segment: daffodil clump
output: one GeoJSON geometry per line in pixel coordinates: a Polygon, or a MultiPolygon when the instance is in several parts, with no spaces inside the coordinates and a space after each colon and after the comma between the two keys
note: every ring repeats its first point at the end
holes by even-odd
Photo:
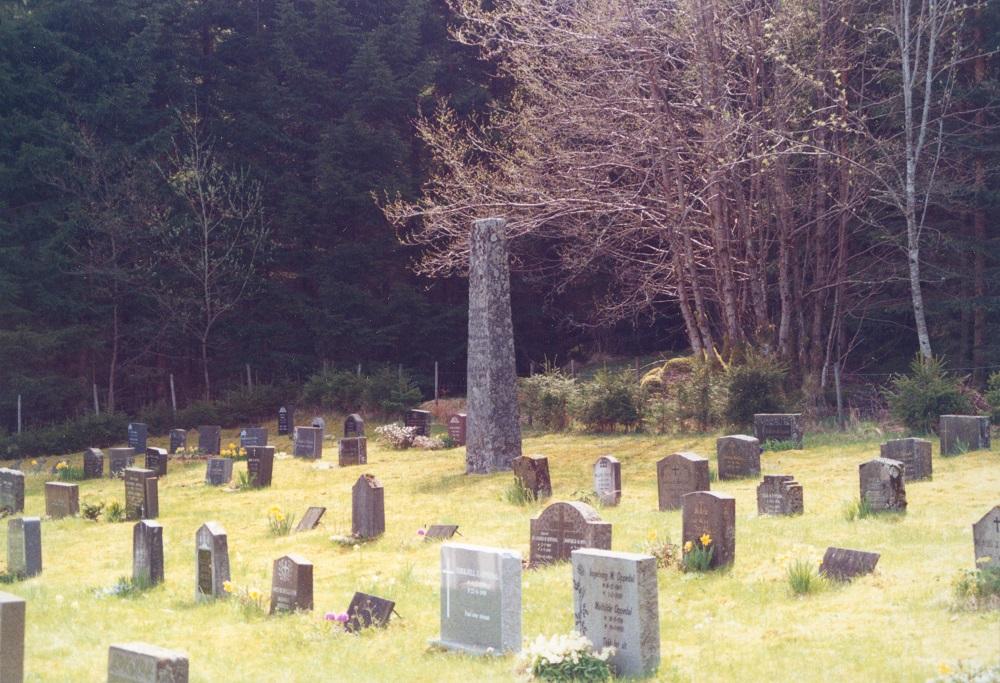
{"type": "Polygon", "coordinates": [[[705,533],[696,539],[685,542],[683,549],[682,567],[684,571],[695,572],[702,572],[710,569],[714,553],[713,540],[710,534],[705,533]]]}
{"type": "Polygon", "coordinates": [[[263,592],[255,588],[238,586],[231,581],[225,581],[223,584],[223,590],[226,595],[235,598],[235,604],[246,613],[263,613],[266,609],[266,602],[267,598],[263,592]]]}
{"type": "Polygon", "coordinates": [[[294,519],[292,515],[285,513],[278,505],[273,505],[266,511],[269,528],[272,535],[279,536],[285,536],[290,533],[294,519]]]}
{"type": "Polygon", "coordinates": [[[525,675],[531,680],[554,681],[578,681],[593,682],[611,680],[611,671],[608,660],[614,653],[614,648],[608,647],[596,651],[588,639],[574,630],[568,634],[560,634],[549,637],[539,635],[522,653],[518,661],[517,669],[520,674],[525,675]]]}
{"type": "Polygon", "coordinates": [[[992,557],[984,556],[976,559],[977,568],[973,570],[964,570],[955,582],[955,593],[958,600],[966,606],[975,609],[1000,609],[1000,566],[991,565],[992,557]]]}
{"type": "Polygon", "coordinates": [[[239,446],[233,442],[229,442],[226,447],[221,449],[220,457],[226,457],[236,459],[246,458],[246,449],[239,446]]]}
{"type": "Polygon", "coordinates": [[[72,467],[67,460],[63,460],[55,465],[55,473],[60,481],[78,481],[84,479],[84,474],[81,468],[72,467]]]}
{"type": "Polygon", "coordinates": [[[660,538],[655,530],[651,530],[647,534],[646,538],[641,549],[643,553],[651,555],[657,559],[657,568],[668,568],[675,564],[679,564],[679,549],[677,545],[671,543],[669,537],[660,538]]]}

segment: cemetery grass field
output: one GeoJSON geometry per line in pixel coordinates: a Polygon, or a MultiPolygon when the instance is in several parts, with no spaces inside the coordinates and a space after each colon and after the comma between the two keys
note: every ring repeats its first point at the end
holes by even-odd
{"type": "MultiPolygon", "coordinates": [[[[427,643],[439,633],[439,548],[417,536],[418,528],[434,523],[459,523],[462,542],[515,549],[528,556],[529,520],[542,505],[514,506],[502,496],[513,475],[465,476],[463,450],[390,452],[369,440],[369,465],[337,469],[336,441],[327,441],[322,466],[289,458],[276,460],[272,488],[232,493],[204,485],[205,462],[171,463],[168,476],[160,481],[160,521],[164,527],[166,583],[133,598],[94,595],[131,573],[132,522],[42,521],[43,574],[34,578],[0,587],[27,599],[26,681],[101,681],[106,679],[108,645],[141,640],[189,654],[192,681],[498,681],[514,679],[515,658],[480,659],[429,650],[427,643]],[[315,565],[315,611],[275,617],[243,610],[232,600],[199,605],[194,598],[194,534],[199,525],[214,519],[227,529],[233,582],[269,597],[272,561],[285,553],[299,553],[315,565]],[[385,487],[386,535],[357,549],[333,544],[330,535],[350,533],[351,487],[363,471],[375,474],[385,487]],[[387,629],[346,636],[323,613],[344,611],[356,589],[396,600],[398,614],[387,629]],[[270,534],[265,511],[275,504],[299,518],[310,504],[329,508],[318,530],[278,538],[270,534]]],[[[961,571],[974,566],[971,525],[1000,499],[1000,454],[995,449],[942,459],[934,442],[934,480],[907,483],[908,513],[847,522],[842,508],[858,496],[858,464],[876,456],[885,435],[871,431],[866,435],[808,434],[805,449],[764,453],[762,473],[791,474],[804,486],[805,515],[785,518],[757,517],[754,479],[712,483],[712,489],[733,494],[737,499],[736,562],[730,571],[697,575],[664,568],[659,573],[661,664],[656,681],[923,681],[965,663],[992,664],[1000,660],[1000,612],[973,612],[957,608],[951,584],[961,571]],[[792,595],[785,574],[788,563],[800,559],[818,563],[828,545],[881,552],[876,574],[799,598],[792,595]]],[[[613,525],[613,550],[641,551],[650,538],[679,540],[682,513],[657,511],[655,461],[675,451],[691,450],[714,459],[714,435],[684,437],[548,435],[527,434],[523,453],[549,456],[555,500],[570,500],[591,490],[593,460],[608,453],[622,461],[623,496],[621,506],[599,510],[613,525]]],[[[524,640],[573,628],[570,567],[564,564],[523,572],[523,631],[524,640]]],[[[80,481],[81,501],[125,501],[121,480],[80,481]]],[[[26,516],[44,515],[43,474],[27,463],[26,516]]],[[[279,452],[291,450],[287,437],[271,437],[279,452]]],[[[6,524],[1,524],[0,547],[6,547],[6,524]]],[[[222,444],[235,440],[235,431],[226,431],[222,444]]]]}

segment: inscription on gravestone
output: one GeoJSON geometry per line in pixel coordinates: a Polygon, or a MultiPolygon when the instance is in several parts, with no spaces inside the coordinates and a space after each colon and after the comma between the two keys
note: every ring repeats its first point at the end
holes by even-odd
{"type": "Polygon", "coordinates": [[[803,430],[800,413],[788,414],[765,414],[754,414],[754,436],[761,444],[765,444],[769,441],[780,442],[790,442],[795,444],[797,448],[802,448],[803,440],[803,430]]]}
{"type": "Polygon", "coordinates": [[[346,417],[344,424],[343,437],[348,438],[365,437],[365,432],[364,421],[359,414],[354,413],[346,417]]]}
{"type": "Polygon", "coordinates": [[[361,437],[344,438],[340,440],[338,451],[338,460],[339,466],[343,467],[367,464],[367,444],[366,437],[360,436],[361,437]]]}
{"type": "Polygon", "coordinates": [[[451,416],[448,421],[448,434],[450,439],[455,446],[465,446],[467,439],[467,415],[464,413],[458,413],[451,416]]]}
{"type": "Polygon", "coordinates": [[[412,409],[405,414],[405,426],[414,429],[415,435],[424,436],[429,436],[431,415],[428,411],[412,409]]]}
{"type": "Polygon", "coordinates": [[[757,488],[757,497],[758,515],[790,515],[803,514],[804,508],[802,486],[796,482],[791,475],[765,475],[762,482],[757,488]]]}
{"type": "Polygon", "coordinates": [[[227,484],[231,481],[234,463],[233,458],[213,458],[207,459],[205,483],[214,486],[222,486],[227,484]]]}
{"type": "Polygon", "coordinates": [[[621,466],[619,461],[612,456],[607,455],[599,458],[594,465],[594,490],[601,504],[605,506],[615,506],[620,502],[621,494],[621,466]]]}
{"type": "Polygon", "coordinates": [[[848,581],[857,576],[873,572],[880,557],[879,553],[875,553],[834,547],[830,547],[826,550],[819,572],[830,578],[841,581],[848,581]]]}
{"type": "Polygon", "coordinates": [[[142,453],[146,451],[148,434],[148,426],[143,423],[130,423],[128,426],[128,446],[133,449],[135,453],[142,453]]]}
{"type": "Polygon", "coordinates": [[[706,491],[710,489],[709,474],[709,463],[707,459],[690,452],[682,452],[669,455],[657,462],[657,478],[659,510],[681,509],[682,505],[682,496],[693,491],[706,491]]]}
{"type": "Polygon", "coordinates": [[[732,435],[718,438],[716,442],[718,471],[719,479],[724,480],[759,476],[761,471],[760,462],[760,442],[754,437],[743,435],[732,435]]]}
{"type": "Polygon", "coordinates": [[[244,449],[253,446],[266,446],[268,439],[268,429],[259,427],[247,427],[240,430],[240,448],[244,449]]]}
{"type": "Polygon", "coordinates": [[[510,462],[515,478],[533,500],[542,500],[552,496],[552,490],[547,457],[534,455],[516,457],[510,462]]]}
{"type": "Polygon", "coordinates": [[[41,533],[41,520],[36,517],[8,519],[7,560],[7,572],[19,577],[31,577],[42,573],[41,533]]]}
{"type": "Polygon", "coordinates": [[[291,431],[294,421],[293,411],[289,408],[282,406],[278,412],[278,435],[288,435],[291,431]]]}
{"type": "Polygon", "coordinates": [[[352,535],[361,538],[372,538],[382,535],[385,531],[384,490],[380,482],[372,474],[364,474],[357,481],[352,489],[352,535]]]}
{"type": "Polygon", "coordinates": [[[282,557],[274,561],[272,583],[270,614],[280,611],[313,610],[313,565],[304,558],[298,555],[291,554],[282,557]]]}
{"type": "Polygon", "coordinates": [[[124,471],[126,520],[151,519],[158,516],[158,480],[153,471],[139,468],[128,468],[124,471]]]}
{"type": "Polygon", "coordinates": [[[165,449],[153,447],[146,448],[145,461],[145,469],[153,471],[159,477],[164,477],[167,475],[168,455],[165,449]]]}
{"type": "Polygon", "coordinates": [[[134,464],[134,457],[135,451],[131,448],[108,448],[109,472],[109,477],[114,478],[118,478],[122,477],[126,468],[131,468],[134,464]]]}
{"type": "Polygon", "coordinates": [[[247,461],[248,475],[254,486],[259,487],[269,487],[272,481],[272,477],[275,447],[252,447],[247,449],[247,461]]]}
{"type": "Polygon", "coordinates": [[[658,607],[657,562],[655,557],[643,554],[612,552],[608,550],[582,549],[572,552],[572,565],[575,629],[590,640],[597,650],[608,646],[616,648],[608,662],[616,676],[625,677],[651,674],[658,668],[660,659],[660,641],[658,607]]]}
{"type": "Polygon", "coordinates": [[[109,649],[108,668],[108,683],[189,683],[189,662],[186,654],[143,643],[112,644],[109,649]]]}
{"type": "Polygon", "coordinates": [[[104,465],[104,456],[102,451],[97,448],[89,448],[84,451],[83,458],[84,477],[87,479],[94,478],[99,478],[103,477],[104,465]]]}
{"type": "Polygon", "coordinates": [[[294,434],[294,446],[293,455],[297,457],[303,457],[311,459],[318,459],[322,457],[323,428],[296,426],[294,434]]]}
{"type": "Polygon", "coordinates": [[[164,580],[163,529],[159,523],[147,520],[142,520],[133,526],[133,581],[144,582],[153,585],[160,583],[164,580]]]}
{"type": "Polygon", "coordinates": [[[395,602],[375,596],[359,592],[355,592],[347,611],[349,619],[345,624],[345,630],[349,632],[357,632],[373,626],[382,627],[387,625],[395,606],[395,602]]]}
{"type": "Polygon", "coordinates": [[[905,481],[910,482],[918,480],[932,478],[932,445],[930,441],[916,438],[893,439],[880,445],[881,457],[902,462],[904,466],[905,481]]]}
{"type": "Polygon", "coordinates": [[[558,502],[550,505],[536,518],[530,521],[530,558],[529,562],[532,567],[553,562],[568,561],[572,551],[581,548],[611,549],[612,525],[602,520],[595,509],[583,502],[558,502]]]}
{"type": "Polygon", "coordinates": [[[215,522],[207,522],[200,527],[196,533],[196,600],[204,600],[226,596],[224,589],[224,583],[230,580],[230,571],[228,555],[228,545],[227,534],[221,525],[215,522]]]}
{"type": "Polygon", "coordinates": [[[309,531],[315,529],[319,523],[326,510],[326,507],[309,507],[296,527],[295,532],[309,531]]]}
{"type": "Polygon", "coordinates": [[[703,535],[707,534],[711,538],[710,546],[713,550],[710,567],[714,568],[732,564],[735,559],[735,498],[723,493],[707,491],[697,491],[683,495],[682,530],[682,543],[685,544],[689,541],[696,544],[703,535]]]}
{"type": "Polygon", "coordinates": [[[1000,568],[1000,505],[997,505],[988,512],[977,522],[973,526],[975,562],[980,569],[988,567],[1000,568]],[[985,557],[990,559],[981,562],[985,557]]]}
{"type": "Polygon", "coordinates": [[[45,489],[46,515],[53,519],[74,516],[79,514],[79,485],[62,482],[46,482],[45,489]]]}
{"type": "Polygon", "coordinates": [[[6,511],[10,514],[16,513],[24,511],[24,502],[25,478],[22,471],[6,468],[0,468],[0,510],[6,511]]]}
{"type": "Polygon", "coordinates": [[[171,429],[169,435],[169,453],[174,454],[181,449],[186,449],[187,432],[183,429],[171,429]]]}
{"type": "Polygon", "coordinates": [[[940,452],[942,456],[959,454],[963,452],[983,449],[987,450],[991,447],[990,428],[990,418],[985,416],[943,415],[939,419],[940,452]]]}
{"type": "Polygon", "coordinates": [[[202,425],[197,428],[198,434],[198,450],[201,455],[219,455],[221,452],[221,427],[216,425],[202,425]]]}
{"type": "Polygon", "coordinates": [[[8,593],[0,592],[0,680],[4,683],[22,683],[24,674],[24,645],[26,601],[22,598],[8,593]]]}
{"type": "Polygon", "coordinates": [[[866,501],[873,511],[905,511],[907,506],[904,479],[904,466],[901,462],[880,457],[859,465],[860,494],[861,498],[866,501]]]}

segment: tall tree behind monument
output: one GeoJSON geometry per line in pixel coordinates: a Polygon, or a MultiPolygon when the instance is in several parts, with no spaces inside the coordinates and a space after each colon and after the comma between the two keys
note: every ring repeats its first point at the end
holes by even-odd
{"type": "Polygon", "coordinates": [[[511,314],[509,265],[504,219],[488,218],[474,221],[470,241],[470,267],[467,382],[467,473],[486,473],[510,468],[511,461],[521,455],[521,436],[516,391],[516,372],[511,314]]]}

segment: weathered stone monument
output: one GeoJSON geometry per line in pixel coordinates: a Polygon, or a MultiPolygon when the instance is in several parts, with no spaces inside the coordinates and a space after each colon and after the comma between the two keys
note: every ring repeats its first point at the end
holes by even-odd
{"type": "Polygon", "coordinates": [[[59,482],[45,482],[45,493],[46,515],[53,519],[75,516],[79,514],[79,486],[73,483],[59,482]]]}
{"type": "Polygon", "coordinates": [[[660,638],[658,606],[657,562],[655,557],[649,555],[593,549],[579,549],[572,552],[572,569],[575,630],[589,639],[596,649],[612,646],[615,650],[608,662],[617,677],[645,676],[655,672],[660,663],[660,638]]]}
{"type": "Polygon", "coordinates": [[[196,600],[201,601],[225,596],[224,583],[230,580],[230,572],[227,533],[221,525],[215,522],[207,522],[197,530],[195,542],[196,548],[196,600]]]}
{"type": "Polygon", "coordinates": [[[756,489],[758,514],[763,515],[795,515],[804,513],[803,493],[802,486],[796,482],[791,475],[765,475],[762,482],[756,489]]]}
{"type": "Polygon", "coordinates": [[[406,411],[404,422],[404,426],[412,429],[415,436],[430,436],[431,415],[429,411],[414,409],[406,411]]]}
{"type": "Polygon", "coordinates": [[[124,471],[126,520],[152,519],[158,517],[158,479],[153,471],[139,468],[128,468],[124,471]]]}
{"type": "Polygon", "coordinates": [[[457,533],[458,525],[442,524],[437,525],[431,525],[426,531],[424,538],[425,542],[431,540],[447,540],[452,538],[457,533]]]}
{"type": "Polygon", "coordinates": [[[291,431],[294,424],[294,418],[292,409],[283,406],[278,409],[278,435],[288,435],[291,431]]]}
{"type": "Polygon", "coordinates": [[[539,516],[530,521],[530,549],[529,564],[533,567],[555,562],[568,561],[572,552],[580,548],[594,548],[610,550],[612,539],[612,525],[602,520],[594,508],[584,503],[583,502],[556,502],[545,508],[539,516]]]}
{"type": "Polygon", "coordinates": [[[147,447],[145,454],[145,469],[155,472],[157,477],[165,477],[167,474],[168,460],[169,457],[166,449],[154,447],[147,447]]]}
{"type": "Polygon", "coordinates": [[[966,451],[987,450],[991,447],[990,424],[990,418],[986,416],[941,415],[939,419],[938,433],[940,440],[940,452],[942,456],[956,455],[966,451]]]}
{"type": "Polygon", "coordinates": [[[309,531],[315,529],[326,511],[326,507],[309,507],[295,528],[295,532],[309,531]]]}
{"type": "Polygon", "coordinates": [[[363,436],[356,437],[346,437],[340,440],[338,450],[338,465],[342,467],[367,464],[367,439],[363,436]]]}
{"type": "Polygon", "coordinates": [[[240,434],[240,448],[244,449],[249,447],[266,446],[268,439],[268,429],[259,427],[246,427],[241,429],[240,434]]]}
{"type": "Polygon", "coordinates": [[[720,480],[734,479],[760,476],[761,469],[760,462],[761,447],[757,438],[744,435],[731,435],[718,438],[716,442],[718,474],[720,480]]]}
{"type": "Polygon", "coordinates": [[[352,534],[359,538],[372,538],[382,535],[385,531],[384,490],[380,482],[372,474],[363,474],[357,481],[352,489],[352,534]]]}
{"type": "Polygon", "coordinates": [[[128,435],[127,445],[137,453],[144,453],[147,447],[148,429],[148,425],[141,423],[129,423],[127,431],[128,435]]]}
{"type": "Polygon", "coordinates": [[[169,435],[169,454],[176,454],[179,449],[186,449],[187,432],[183,429],[171,429],[169,435]]]}
{"type": "Polygon", "coordinates": [[[510,467],[513,471],[515,478],[529,495],[535,500],[541,500],[551,497],[552,490],[547,457],[534,455],[515,457],[510,463],[510,467]]]}
{"type": "Polygon", "coordinates": [[[821,574],[838,581],[849,581],[855,577],[873,572],[880,558],[880,554],[856,550],[833,547],[829,547],[826,551],[819,570],[821,574]]]}
{"type": "Polygon", "coordinates": [[[31,577],[42,573],[41,530],[41,521],[38,517],[10,518],[7,524],[8,533],[7,544],[7,572],[18,577],[31,577]]]}
{"type": "Polygon", "coordinates": [[[930,441],[917,438],[893,439],[881,444],[880,451],[881,457],[902,462],[904,466],[905,480],[909,482],[932,478],[932,445],[930,441]]]}
{"type": "Polygon", "coordinates": [[[594,466],[594,490],[601,504],[605,506],[616,506],[620,502],[622,490],[621,475],[621,464],[617,459],[609,455],[599,457],[594,466]]]}
{"type": "Polygon", "coordinates": [[[102,478],[104,469],[104,456],[102,451],[97,448],[89,448],[84,451],[83,458],[84,479],[98,478],[102,478]]]}
{"type": "Polygon", "coordinates": [[[470,237],[467,387],[467,413],[466,464],[468,473],[485,473],[508,469],[513,459],[521,455],[521,436],[516,389],[517,380],[511,315],[509,261],[504,220],[500,218],[487,218],[474,221],[470,237]]]}
{"type": "Polygon", "coordinates": [[[197,428],[198,434],[198,450],[201,455],[219,455],[221,452],[221,426],[215,425],[202,425],[197,428]]]}
{"type": "Polygon", "coordinates": [[[107,683],[189,683],[189,657],[184,653],[144,643],[133,642],[129,643],[111,645],[109,651],[107,683]]]}
{"type": "Polygon", "coordinates": [[[271,487],[275,451],[275,447],[251,447],[247,449],[247,462],[248,476],[255,487],[271,487]]]}
{"type": "Polygon", "coordinates": [[[345,631],[353,633],[372,627],[383,627],[387,625],[394,610],[395,602],[372,595],[356,591],[347,610],[348,620],[345,624],[345,631]]]}
{"type": "Polygon", "coordinates": [[[22,471],[6,468],[0,468],[0,511],[6,511],[9,515],[24,511],[25,479],[22,471]]]}
{"type": "Polygon", "coordinates": [[[715,568],[731,564],[735,561],[735,498],[723,493],[707,491],[697,491],[683,495],[682,530],[682,543],[690,541],[696,544],[705,533],[711,537],[710,547],[714,549],[709,567],[715,568]]]}
{"type": "Polygon", "coordinates": [[[364,420],[358,413],[347,415],[344,422],[343,437],[348,438],[365,437],[365,431],[364,420]]]}
{"type": "Polygon", "coordinates": [[[889,511],[905,511],[907,506],[904,479],[904,464],[898,461],[879,457],[859,465],[860,496],[870,507],[874,512],[889,511]]]}
{"type": "Polygon", "coordinates": [[[222,486],[227,484],[231,481],[234,464],[234,459],[226,457],[212,457],[207,460],[206,465],[206,470],[205,483],[214,486],[222,486]]]}
{"type": "Polygon", "coordinates": [[[133,581],[153,585],[160,583],[164,580],[163,527],[155,521],[143,520],[133,526],[133,581]]]}
{"type": "Polygon", "coordinates": [[[134,467],[135,450],[129,447],[127,448],[108,448],[108,458],[109,464],[108,473],[110,478],[119,478],[123,476],[126,468],[134,467]]]}
{"type": "Polygon", "coordinates": [[[313,564],[295,553],[276,559],[273,564],[273,569],[270,612],[303,610],[308,611],[313,610],[313,564]]]}
{"type": "Polygon", "coordinates": [[[8,593],[0,592],[0,680],[4,683],[23,683],[24,669],[24,643],[26,612],[26,603],[24,599],[8,593]]]}
{"type": "Polygon", "coordinates": [[[449,438],[455,446],[467,446],[467,415],[464,413],[458,413],[449,417],[447,426],[449,438]]]}
{"type": "Polygon", "coordinates": [[[801,419],[801,412],[791,414],[754,414],[754,436],[763,445],[769,441],[778,442],[790,442],[795,444],[797,448],[802,448],[803,442],[803,429],[801,419]]]}
{"type": "Polygon", "coordinates": [[[310,459],[322,459],[323,429],[319,427],[312,427],[296,426],[294,429],[294,446],[293,455],[296,457],[302,457],[310,459]]]}
{"type": "Polygon", "coordinates": [[[657,477],[659,510],[681,509],[682,505],[682,496],[693,491],[706,491],[710,490],[709,463],[707,459],[690,452],[681,452],[666,456],[657,462],[657,477]]]}
{"type": "Polygon", "coordinates": [[[478,655],[518,652],[521,647],[521,580],[522,568],[521,555],[516,551],[445,542],[441,547],[440,639],[434,643],[443,648],[478,655]]]}
{"type": "Polygon", "coordinates": [[[975,560],[979,568],[993,567],[1000,568],[1000,505],[995,506],[973,525],[973,532],[975,560]],[[990,558],[986,561],[979,562],[984,558],[990,558]]]}

